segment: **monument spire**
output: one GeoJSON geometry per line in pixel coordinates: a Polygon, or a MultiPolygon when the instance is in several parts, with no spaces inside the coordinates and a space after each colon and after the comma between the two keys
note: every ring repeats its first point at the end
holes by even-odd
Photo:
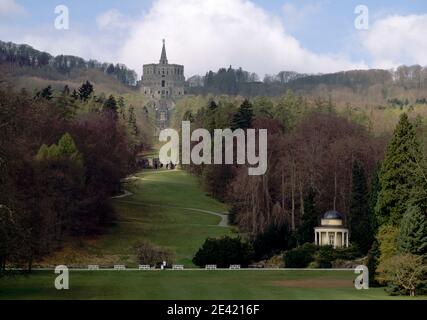
{"type": "Polygon", "coordinates": [[[161,56],[160,60],[160,64],[168,64],[167,53],[166,55],[165,39],[163,39],[163,44],[161,56]]]}

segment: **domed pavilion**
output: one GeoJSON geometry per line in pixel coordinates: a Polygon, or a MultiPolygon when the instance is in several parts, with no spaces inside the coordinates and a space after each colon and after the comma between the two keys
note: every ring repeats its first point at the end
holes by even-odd
{"type": "Polygon", "coordinates": [[[348,247],[349,245],[349,230],[344,226],[343,222],[343,218],[341,214],[337,211],[333,210],[334,211],[329,211],[324,214],[321,220],[321,226],[315,228],[315,244],[319,246],[324,246],[329,245],[335,247],[333,248],[348,247]]]}

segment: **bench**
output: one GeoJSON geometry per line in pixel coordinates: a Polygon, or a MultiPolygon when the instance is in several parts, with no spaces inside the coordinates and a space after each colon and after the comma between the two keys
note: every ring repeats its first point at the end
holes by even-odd
{"type": "Polygon", "coordinates": [[[126,270],[126,266],[124,265],[114,265],[114,270],[126,270]]]}

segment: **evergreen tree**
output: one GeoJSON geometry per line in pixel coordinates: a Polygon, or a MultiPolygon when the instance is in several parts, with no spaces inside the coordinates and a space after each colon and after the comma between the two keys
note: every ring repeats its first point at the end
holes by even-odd
{"type": "Polygon", "coordinates": [[[68,96],[70,93],[70,89],[68,85],[65,85],[63,89],[62,94],[64,96],[68,96]]]}
{"type": "Polygon", "coordinates": [[[313,230],[318,224],[318,216],[315,207],[315,200],[316,194],[313,188],[310,188],[309,193],[305,196],[304,201],[304,213],[302,219],[302,223],[298,230],[299,242],[300,245],[307,243],[314,243],[314,234],[313,230]]]}
{"type": "Polygon", "coordinates": [[[398,225],[410,203],[411,197],[413,192],[418,186],[422,184],[419,164],[421,163],[422,155],[415,131],[406,114],[403,114],[396,128],[391,142],[388,147],[385,158],[382,164],[380,175],[380,179],[381,189],[378,195],[378,199],[375,210],[379,224],[389,223],[398,225]]]}
{"type": "Polygon", "coordinates": [[[128,125],[133,135],[136,136],[139,134],[139,128],[138,128],[135,114],[133,105],[132,107],[131,105],[129,108],[128,123],[128,125]]]}
{"type": "Polygon", "coordinates": [[[218,108],[218,106],[214,100],[211,100],[209,103],[209,110],[213,112],[215,112],[218,108]]]}
{"type": "Polygon", "coordinates": [[[53,96],[53,93],[52,88],[50,85],[48,86],[37,93],[36,96],[38,98],[42,98],[48,100],[52,100],[53,96]]]}
{"type": "Polygon", "coordinates": [[[369,281],[370,285],[378,285],[378,283],[376,279],[376,271],[379,263],[380,253],[379,245],[377,240],[374,240],[374,241],[371,248],[368,253],[367,258],[367,264],[366,262],[369,272],[369,281]]]}
{"type": "MultiPolygon", "coordinates": [[[[125,102],[123,97],[121,96],[120,96],[117,102],[118,109],[118,113],[120,114],[123,120],[125,120],[126,117],[125,112],[125,102]]],[[[145,110],[148,110],[145,108],[144,106],[145,110]]]]}
{"type": "Polygon", "coordinates": [[[397,239],[397,244],[398,252],[404,254],[411,253],[417,255],[427,255],[427,221],[426,214],[419,207],[415,206],[410,206],[404,215],[400,226],[399,233],[397,239]]]}
{"type": "Polygon", "coordinates": [[[75,100],[79,99],[80,96],[79,95],[75,89],[74,88],[72,95],[71,93],[71,97],[75,100]]]}
{"type": "Polygon", "coordinates": [[[114,114],[118,114],[117,113],[118,108],[116,100],[113,95],[110,95],[108,99],[104,102],[103,106],[103,110],[110,111],[114,113],[114,114]]]}
{"type": "Polygon", "coordinates": [[[238,129],[246,129],[251,128],[252,124],[253,116],[253,107],[251,103],[246,99],[242,104],[239,109],[237,113],[234,115],[233,122],[233,130],[238,129]]]}
{"type": "Polygon", "coordinates": [[[364,170],[362,166],[358,161],[354,161],[352,175],[352,188],[350,205],[349,224],[351,238],[353,243],[358,245],[359,249],[364,253],[367,253],[371,246],[373,241],[373,230],[372,230],[369,206],[368,201],[368,192],[367,183],[364,170]]]}
{"type": "Polygon", "coordinates": [[[81,100],[86,101],[87,101],[93,92],[94,91],[93,86],[89,81],[86,81],[79,89],[79,96],[81,100]]]}
{"type": "Polygon", "coordinates": [[[205,128],[211,132],[211,135],[216,128],[217,128],[216,123],[216,113],[218,109],[218,106],[214,100],[211,100],[209,103],[208,108],[206,113],[206,117],[204,120],[205,128]]]}
{"type": "Polygon", "coordinates": [[[369,196],[369,210],[371,221],[371,227],[374,232],[375,235],[378,230],[378,223],[376,219],[375,211],[375,207],[378,200],[378,196],[380,191],[381,186],[380,183],[379,176],[381,165],[378,163],[374,171],[372,178],[370,191],[369,196]]]}

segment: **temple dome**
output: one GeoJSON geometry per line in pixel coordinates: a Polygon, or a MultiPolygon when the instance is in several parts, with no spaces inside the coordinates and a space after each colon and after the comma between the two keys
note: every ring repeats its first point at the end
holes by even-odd
{"type": "Polygon", "coordinates": [[[334,219],[343,220],[342,215],[342,214],[337,211],[333,210],[331,211],[329,211],[324,214],[323,219],[334,219]]]}

